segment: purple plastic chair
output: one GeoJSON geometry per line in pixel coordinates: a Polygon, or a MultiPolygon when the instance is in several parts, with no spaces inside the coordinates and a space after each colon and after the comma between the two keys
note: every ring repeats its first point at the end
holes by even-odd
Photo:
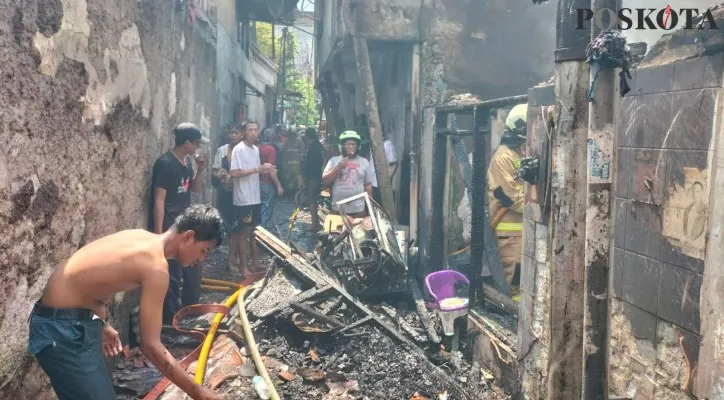
{"type": "Polygon", "coordinates": [[[469,287],[470,283],[468,279],[461,273],[453,270],[442,270],[430,274],[426,276],[425,281],[427,289],[430,294],[435,300],[435,307],[442,321],[445,335],[450,336],[454,335],[454,320],[459,317],[467,314],[469,299],[456,296],[456,283],[463,282],[469,287]]]}

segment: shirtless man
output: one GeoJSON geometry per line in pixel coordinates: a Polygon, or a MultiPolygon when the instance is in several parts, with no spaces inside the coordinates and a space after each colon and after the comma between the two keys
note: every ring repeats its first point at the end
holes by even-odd
{"type": "Polygon", "coordinates": [[[175,221],[172,227],[163,234],[157,234],[142,230],[125,230],[102,238],[83,247],[58,267],[50,277],[43,294],[31,313],[28,351],[36,356],[40,365],[49,376],[53,387],[60,400],[103,400],[116,398],[112,384],[101,356],[114,357],[123,351],[118,332],[106,322],[106,305],[116,293],[141,287],[140,310],[141,349],[146,357],[172,382],[194,399],[215,400],[223,398],[211,390],[197,384],[166,349],[160,340],[163,304],[169,283],[168,259],[175,259],[186,268],[204,259],[209,251],[221,243],[223,235],[222,220],[217,210],[207,205],[195,205],[186,209],[175,221]]]}

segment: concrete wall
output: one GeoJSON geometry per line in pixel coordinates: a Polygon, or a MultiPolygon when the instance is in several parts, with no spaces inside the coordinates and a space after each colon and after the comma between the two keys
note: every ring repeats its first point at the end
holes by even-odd
{"type": "Polygon", "coordinates": [[[447,88],[459,92],[470,92],[484,99],[491,99],[526,93],[528,88],[548,79],[554,74],[553,53],[555,45],[555,2],[535,5],[525,0],[491,1],[481,2],[473,0],[434,0],[422,11],[421,24],[426,40],[436,40],[440,54],[439,60],[444,66],[444,77],[447,88]]]}
{"type": "Polygon", "coordinates": [[[621,100],[619,114],[615,216],[615,253],[612,267],[611,352],[610,386],[613,393],[640,399],[678,399],[685,393],[701,396],[693,390],[703,332],[700,305],[703,278],[707,268],[720,268],[720,259],[710,266],[706,265],[709,212],[718,199],[711,199],[714,140],[723,133],[715,128],[720,117],[721,85],[724,57],[720,54],[657,65],[656,60],[650,60],[651,66],[636,69],[632,93],[621,100]]]}
{"type": "MultiPolygon", "coordinates": [[[[295,33],[299,43],[299,51],[295,59],[295,65],[302,71],[313,71],[314,65],[314,46],[315,38],[313,34],[315,25],[314,14],[312,11],[304,11],[294,10],[294,24],[291,31],[295,33]]],[[[281,26],[277,26],[279,38],[281,35],[281,26]]]]}
{"type": "Polygon", "coordinates": [[[322,9],[319,13],[321,21],[321,31],[317,32],[319,36],[316,49],[317,53],[316,55],[318,64],[318,68],[325,65],[340,36],[338,33],[338,25],[341,18],[338,7],[339,1],[335,0],[320,0],[315,2],[315,9],[322,9]]]}
{"type": "Polygon", "coordinates": [[[223,28],[231,37],[236,38],[236,33],[238,28],[237,23],[237,17],[236,13],[237,9],[235,0],[214,0],[215,4],[217,20],[218,20],[218,28],[223,28]]]}
{"type": "MultiPolygon", "coordinates": [[[[373,0],[353,1],[350,9],[360,13],[360,32],[370,40],[419,41],[435,42],[437,55],[429,57],[428,62],[444,64],[446,86],[452,90],[480,95],[484,99],[509,96],[522,93],[539,82],[548,80],[553,74],[553,56],[555,37],[555,4],[534,5],[528,0],[491,1],[481,2],[473,0],[399,0],[392,1],[373,0]]],[[[324,66],[331,50],[346,31],[336,1],[327,0],[324,4],[323,17],[323,30],[320,41],[320,64],[324,66]]]]}
{"type": "MultiPolygon", "coordinates": [[[[520,286],[521,290],[519,303],[517,353],[521,371],[520,378],[521,392],[529,399],[547,399],[547,382],[550,348],[551,257],[549,250],[549,206],[545,201],[546,188],[543,180],[534,189],[526,183],[526,205],[524,210],[520,286]]],[[[553,85],[534,87],[529,92],[527,156],[535,156],[541,158],[541,165],[546,162],[550,131],[547,116],[555,98],[553,85]]]]}
{"type": "Polygon", "coordinates": [[[360,20],[361,25],[360,30],[364,35],[373,40],[401,40],[410,41],[415,40],[419,37],[418,28],[418,19],[420,14],[421,2],[417,0],[365,0],[358,2],[355,6],[363,16],[360,20]]]}
{"type": "Polygon", "coordinates": [[[217,31],[216,44],[218,50],[216,54],[217,60],[217,89],[219,98],[217,108],[217,114],[219,130],[217,136],[222,144],[227,140],[224,127],[228,124],[238,120],[239,106],[245,103],[246,97],[245,83],[242,78],[250,73],[251,69],[249,60],[236,40],[236,36],[219,24],[217,31]]]}
{"type": "MultiPolygon", "coordinates": [[[[267,114],[267,103],[274,100],[267,95],[267,89],[275,85],[277,68],[274,63],[262,54],[255,43],[249,43],[248,53],[244,50],[244,43],[239,43],[236,33],[238,29],[235,24],[239,22],[248,23],[248,15],[236,14],[235,1],[229,0],[218,1],[219,14],[226,9],[234,9],[235,23],[228,28],[229,22],[224,22],[220,15],[216,40],[218,73],[217,88],[219,99],[217,117],[221,128],[239,119],[240,106],[244,107],[245,119],[258,121],[263,128],[265,126],[267,114]]],[[[225,132],[222,128],[218,134],[222,143],[227,140],[225,132]]]]}
{"type": "MultiPolygon", "coordinates": [[[[155,159],[172,145],[171,129],[180,121],[191,120],[209,131],[213,126],[215,57],[204,49],[203,41],[186,24],[187,16],[175,8],[175,2],[48,0],[33,2],[7,0],[0,2],[1,60],[3,65],[0,119],[4,127],[0,136],[0,223],[3,233],[0,243],[0,269],[2,273],[0,296],[0,333],[4,339],[0,344],[0,398],[51,398],[46,377],[26,354],[27,320],[32,305],[40,296],[47,277],[56,265],[86,243],[117,230],[144,226],[151,166],[155,159]]],[[[119,294],[110,313],[112,323],[121,328],[127,317],[119,306],[129,297],[119,294]]]]}
{"type": "Polygon", "coordinates": [[[377,95],[379,113],[383,131],[393,143],[396,149],[396,156],[398,160],[398,170],[392,183],[393,190],[399,191],[400,177],[399,168],[406,152],[406,136],[410,134],[408,130],[407,121],[410,116],[410,98],[412,45],[407,43],[394,43],[386,45],[376,45],[370,49],[372,61],[373,78],[377,95]]]}
{"type": "Polygon", "coordinates": [[[254,95],[246,95],[246,102],[248,109],[248,117],[257,120],[263,128],[268,125],[267,116],[271,115],[274,105],[274,95],[272,89],[276,84],[277,72],[277,67],[274,63],[261,53],[256,44],[251,44],[251,74],[245,77],[248,85],[256,91],[260,91],[254,95]]]}

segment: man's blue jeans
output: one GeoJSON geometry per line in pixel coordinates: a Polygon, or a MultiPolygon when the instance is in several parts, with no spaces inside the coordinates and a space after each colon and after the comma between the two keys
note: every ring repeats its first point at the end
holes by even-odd
{"type": "Polygon", "coordinates": [[[48,318],[32,315],[30,321],[28,351],[35,356],[42,368],[50,378],[53,389],[60,400],[101,400],[116,399],[115,392],[101,354],[102,333],[103,325],[102,320],[65,320],[48,318]]]}

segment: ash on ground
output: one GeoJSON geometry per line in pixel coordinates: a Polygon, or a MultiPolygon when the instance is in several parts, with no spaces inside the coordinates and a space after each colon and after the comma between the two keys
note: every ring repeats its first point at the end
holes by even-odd
{"type": "MultiPolygon", "coordinates": [[[[247,309],[251,316],[254,335],[268,371],[281,397],[294,400],[317,399],[326,400],[347,399],[456,400],[460,399],[481,400],[501,400],[509,398],[489,380],[489,374],[477,365],[471,365],[462,354],[469,353],[463,328],[460,340],[460,352],[449,352],[449,338],[443,341],[447,346],[426,341],[425,330],[412,304],[403,299],[388,299],[388,304],[378,301],[365,303],[382,319],[418,346],[408,346],[391,337],[389,333],[373,322],[369,322],[344,334],[325,328],[323,323],[315,333],[315,324],[310,322],[302,332],[298,320],[293,323],[293,313],[288,310],[262,320],[253,320],[260,310],[247,309]]],[[[120,399],[140,398],[144,396],[160,377],[160,373],[141,355],[137,353],[117,364],[114,373],[114,382],[120,399]]],[[[215,391],[229,398],[258,398],[251,387],[251,378],[257,374],[243,342],[237,341],[243,360],[238,372],[218,384],[215,391]]],[[[227,269],[228,249],[224,245],[211,253],[203,265],[203,277],[236,282],[242,279],[227,269]]],[[[290,238],[301,248],[311,249],[315,236],[309,232],[309,212],[301,212],[290,238]]],[[[276,234],[286,243],[289,228],[289,217],[296,207],[293,201],[281,200],[275,210],[276,234]]],[[[163,341],[178,358],[191,351],[197,344],[177,335],[163,334],[163,341]]],[[[346,324],[361,317],[352,307],[342,306],[332,316],[346,324]]],[[[229,293],[203,291],[201,303],[221,303],[228,297],[229,293]]],[[[207,327],[209,321],[200,317],[192,326],[207,327]]],[[[215,365],[210,359],[209,373],[223,365],[215,365]]],[[[167,392],[164,398],[175,399],[172,393],[167,392]]],[[[266,260],[272,261],[268,254],[266,260]]]]}
{"type": "MultiPolygon", "coordinates": [[[[334,380],[353,381],[355,390],[348,391],[349,397],[334,397],[356,399],[439,399],[441,395],[449,400],[470,399],[506,399],[501,391],[491,389],[482,376],[479,367],[476,372],[466,363],[455,371],[451,366],[443,366],[449,373],[430,365],[423,354],[413,351],[396,342],[377,328],[369,326],[365,334],[353,337],[334,337],[303,334],[287,321],[278,318],[259,327],[255,332],[261,353],[277,359],[290,368],[290,372],[301,369],[306,373],[308,369],[321,371],[334,380]]],[[[322,380],[317,384],[301,377],[277,386],[282,397],[292,399],[321,399],[330,393],[330,388],[322,380]]]]}

